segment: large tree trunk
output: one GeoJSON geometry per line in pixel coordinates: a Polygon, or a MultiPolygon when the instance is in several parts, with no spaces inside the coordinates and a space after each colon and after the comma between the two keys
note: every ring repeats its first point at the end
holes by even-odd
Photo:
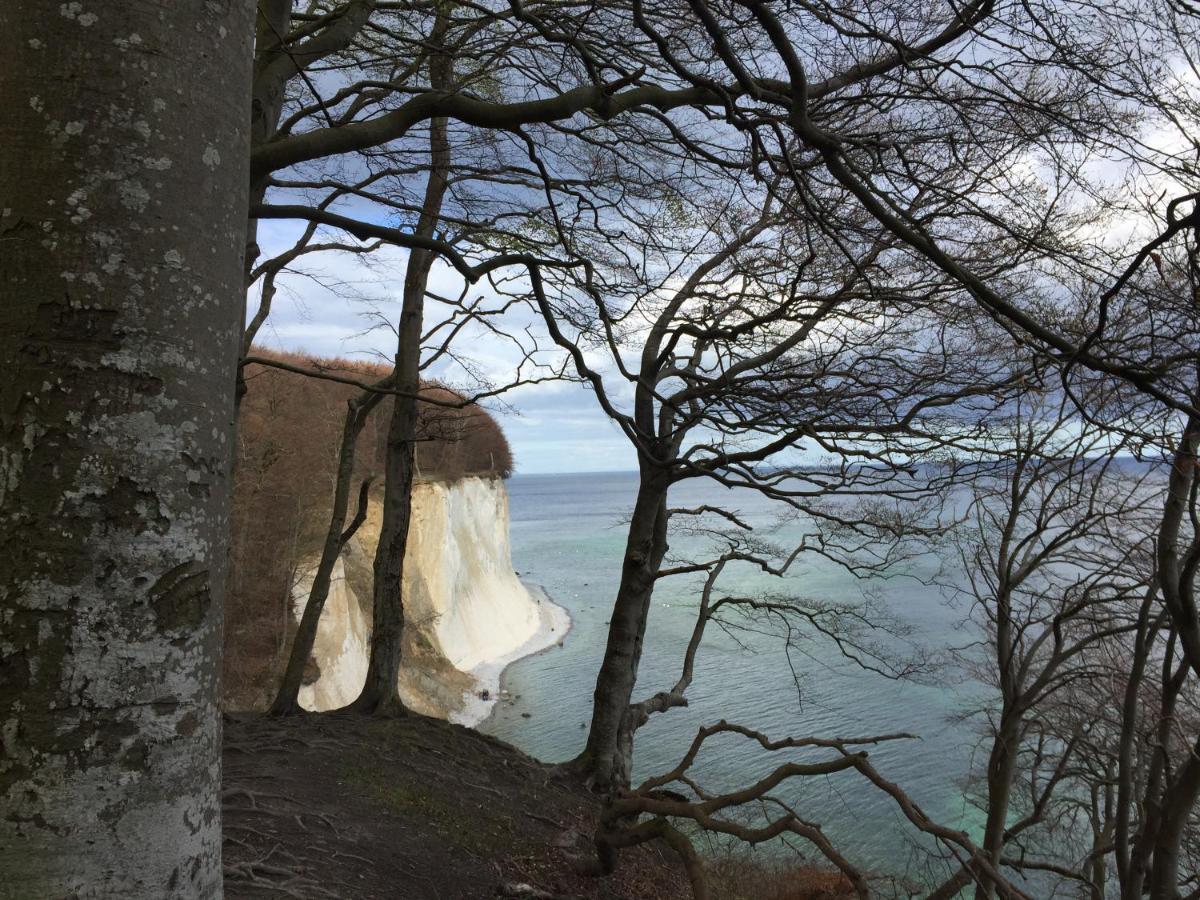
{"type": "MultiPolygon", "coordinates": [[[[404,624],[402,580],[411,513],[417,430],[424,301],[434,254],[425,250],[411,250],[407,263],[394,372],[396,395],[388,431],[381,529],[374,560],[373,609],[370,657],[364,688],[351,707],[360,712],[390,714],[404,710],[398,691],[404,624]]],[[[422,210],[415,233],[426,238],[435,235],[448,184],[450,153],[447,120],[439,116],[430,121],[430,168],[422,210]]],[[[449,87],[451,80],[451,60],[444,54],[435,53],[430,61],[431,85],[441,90],[449,87]]],[[[445,36],[445,17],[439,17],[429,41],[435,48],[445,36]]]]}
{"type": "Polygon", "coordinates": [[[613,792],[628,785],[632,761],[632,730],[621,726],[630,706],[639,666],[649,609],[657,573],[667,550],[667,496],[670,482],[662,469],[647,462],[642,465],[638,493],[630,523],[619,588],[612,614],[604,659],[596,680],[592,720],[586,747],[577,763],[593,787],[602,792],[613,792]]]}
{"type": "Polygon", "coordinates": [[[253,3],[244,2],[91,4],[10,0],[0,5],[0,153],[0,357],[6,365],[0,395],[0,866],[6,897],[212,898],[221,896],[220,733],[217,703],[233,425],[232,393],[240,330],[253,3]]]}

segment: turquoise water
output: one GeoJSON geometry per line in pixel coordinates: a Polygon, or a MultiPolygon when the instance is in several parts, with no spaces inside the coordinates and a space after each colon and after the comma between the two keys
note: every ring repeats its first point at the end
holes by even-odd
{"type": "MultiPolygon", "coordinates": [[[[978,816],[963,800],[962,782],[977,746],[976,730],[956,717],[980,698],[980,687],[951,674],[925,684],[892,680],[847,664],[825,638],[800,630],[788,651],[780,634],[739,631],[732,635],[710,626],[698,659],[688,707],[658,715],[638,733],[634,779],[671,769],[701,726],[725,718],[779,737],[794,735],[844,736],[913,731],[921,739],[883,745],[871,751],[871,759],[884,776],[898,783],[940,824],[973,830],[978,816]]],[[[617,587],[627,514],[637,486],[634,473],[516,476],[509,481],[513,563],[523,579],[543,586],[551,598],[569,611],[574,623],[562,646],[514,664],[506,673],[505,684],[518,700],[499,707],[482,728],[552,763],[572,758],[584,745],[595,674],[602,658],[609,610],[617,587]]],[[[919,840],[890,799],[853,772],[795,782],[778,792],[805,819],[821,823],[837,847],[853,861],[872,871],[925,879],[925,856],[913,850],[919,840]]],[[[903,653],[917,643],[937,650],[969,643],[973,631],[939,591],[906,576],[863,582],[825,559],[802,557],[783,581],[743,568],[729,572],[720,587],[738,594],[758,589],[841,602],[861,602],[869,591],[913,631],[906,639],[877,635],[903,653]]],[[[693,626],[699,580],[687,576],[660,581],[653,604],[636,699],[672,686],[693,626]]],[[[744,786],[784,760],[745,739],[725,736],[706,745],[693,773],[711,791],[744,786]]],[[[737,510],[763,535],[782,545],[803,532],[800,523],[779,524],[774,508],[760,497],[699,481],[676,486],[670,497],[673,507],[715,502],[737,510]]],[[[701,551],[705,540],[687,535],[671,538],[672,555],[701,551]]],[[[933,562],[917,560],[907,571],[926,572],[933,562]]]]}

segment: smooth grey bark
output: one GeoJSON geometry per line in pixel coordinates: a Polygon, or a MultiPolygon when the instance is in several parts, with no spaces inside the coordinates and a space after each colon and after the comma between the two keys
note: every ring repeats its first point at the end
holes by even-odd
{"type": "Polygon", "coordinates": [[[1150,873],[1149,896],[1152,900],[1179,900],[1183,897],[1181,887],[1180,856],[1184,832],[1196,802],[1200,799],[1200,742],[1198,740],[1180,767],[1163,805],[1160,823],[1154,843],[1152,868],[1150,873]]]}
{"type": "MultiPolygon", "coordinates": [[[[1020,743],[1021,713],[1011,709],[1006,701],[998,729],[994,736],[987,769],[987,811],[982,849],[994,864],[999,864],[1006,839],[1005,830],[1007,826],[1012,787],[1020,743]]],[[[990,900],[995,894],[994,885],[986,878],[978,880],[975,890],[975,900],[990,900]]]]}
{"type": "Polygon", "coordinates": [[[6,0],[0,12],[0,295],[0,539],[0,890],[11,897],[220,898],[221,892],[219,675],[233,427],[233,383],[240,331],[253,4],[240,0],[181,4],[143,0],[113,5],[6,0]]]}
{"type": "MultiPolygon", "coordinates": [[[[395,398],[387,437],[381,530],[375,553],[370,656],[364,688],[350,708],[365,713],[391,714],[405,710],[398,691],[404,627],[403,572],[411,515],[420,383],[421,345],[425,294],[435,255],[431,250],[412,249],[407,262],[394,371],[395,398]]],[[[432,238],[438,225],[448,185],[451,154],[446,117],[430,120],[430,164],[426,191],[414,234],[432,238]]],[[[447,54],[434,52],[430,60],[431,85],[440,90],[448,87],[452,79],[452,61],[447,54]]],[[[429,40],[436,47],[445,39],[447,18],[439,15],[429,40]]]]}
{"type": "Polygon", "coordinates": [[[647,461],[642,464],[638,492],[628,532],[619,587],[611,616],[605,653],[594,690],[592,720],[585,749],[575,763],[586,776],[590,785],[599,792],[612,793],[627,785],[632,767],[632,732],[622,726],[629,710],[641,656],[650,604],[657,574],[667,551],[667,498],[670,480],[662,469],[647,461]]]}

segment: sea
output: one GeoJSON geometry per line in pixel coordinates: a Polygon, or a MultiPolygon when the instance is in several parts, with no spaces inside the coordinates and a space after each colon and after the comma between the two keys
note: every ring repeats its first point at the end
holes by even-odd
{"type": "MultiPolygon", "coordinates": [[[[937,823],[978,835],[982,817],[966,798],[966,779],[974,763],[986,758],[977,711],[988,702],[990,691],[954,665],[905,679],[867,670],[847,659],[829,638],[798,621],[790,634],[777,623],[737,618],[726,629],[710,625],[698,656],[688,706],[657,715],[636,735],[634,781],[674,768],[700,727],[726,719],[777,739],[789,736],[849,737],[904,732],[915,736],[870,748],[870,760],[885,778],[899,785],[937,823]]],[[[512,559],[522,580],[539,586],[571,615],[572,626],[559,645],[510,665],[502,681],[509,695],[479,727],[545,762],[567,761],[584,747],[595,679],[604,651],[609,615],[618,584],[627,523],[637,486],[635,472],[515,476],[509,482],[512,559]]],[[[780,596],[852,605],[873,602],[904,626],[904,633],[867,633],[860,638],[899,658],[954,649],[968,653],[980,635],[952,594],[930,583],[935,572],[945,575],[944,563],[934,558],[909,558],[882,577],[863,579],[820,555],[805,551],[782,579],[738,564],[723,573],[716,595],[780,596]]],[[[936,849],[908,823],[894,801],[853,771],[790,781],[774,793],[802,818],[820,825],[839,851],[865,870],[925,884],[945,867],[929,858],[936,849]]],[[[654,593],[635,700],[673,686],[694,624],[703,576],[662,578],[654,593]]],[[[828,751],[767,752],[755,742],[736,735],[722,735],[707,742],[691,773],[706,791],[719,792],[749,785],[784,761],[827,759],[828,751]]],[[[709,481],[692,479],[672,488],[671,506],[721,505],[753,526],[755,536],[787,549],[806,529],[804,520],[781,518],[777,505],[752,492],[731,490],[709,481]]],[[[671,556],[680,560],[702,558],[711,546],[711,536],[686,532],[671,537],[671,556]]],[[[817,854],[797,841],[774,843],[758,852],[817,854]]]]}

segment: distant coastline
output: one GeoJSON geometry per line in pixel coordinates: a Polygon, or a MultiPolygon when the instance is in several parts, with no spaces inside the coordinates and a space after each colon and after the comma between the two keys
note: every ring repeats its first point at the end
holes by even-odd
{"type": "Polygon", "coordinates": [[[541,586],[522,582],[539,608],[539,625],[534,634],[522,645],[515,650],[498,658],[481,663],[467,672],[477,681],[473,691],[466,693],[462,709],[449,713],[449,722],[477,729],[491,716],[501,698],[501,687],[505,670],[515,662],[544,652],[560,644],[572,627],[571,616],[565,608],[553,602],[541,586]]]}

